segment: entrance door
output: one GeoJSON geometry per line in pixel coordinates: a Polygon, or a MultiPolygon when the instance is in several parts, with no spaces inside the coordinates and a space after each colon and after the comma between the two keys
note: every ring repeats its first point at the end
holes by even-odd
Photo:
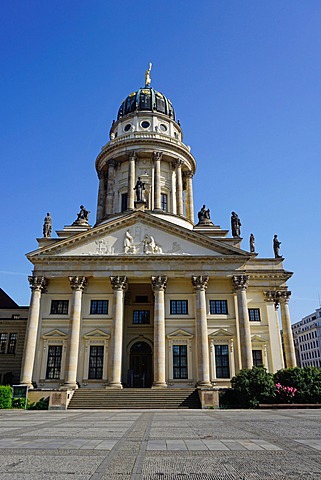
{"type": "Polygon", "coordinates": [[[135,343],[131,348],[130,353],[130,369],[128,373],[128,383],[129,387],[136,388],[147,388],[151,387],[152,383],[152,351],[150,346],[145,342],[140,341],[135,343]]]}

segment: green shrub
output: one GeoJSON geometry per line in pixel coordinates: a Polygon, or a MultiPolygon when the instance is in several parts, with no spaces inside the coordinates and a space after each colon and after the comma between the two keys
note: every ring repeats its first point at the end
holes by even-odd
{"type": "Polygon", "coordinates": [[[9,386],[0,386],[0,409],[10,409],[12,406],[12,388],[9,386]]]}
{"type": "Polygon", "coordinates": [[[321,370],[316,367],[303,367],[305,368],[296,367],[294,368],[282,369],[274,374],[274,379],[275,383],[279,383],[284,386],[295,387],[297,391],[293,400],[294,403],[321,403],[321,370]]]}
{"type": "Polygon", "coordinates": [[[26,403],[26,399],[24,398],[13,398],[12,401],[12,408],[19,409],[29,408],[30,402],[27,398],[27,405],[26,403]]]}
{"type": "Polygon", "coordinates": [[[237,403],[242,407],[249,408],[255,408],[260,403],[273,403],[275,396],[275,387],[273,375],[267,372],[267,370],[263,367],[252,367],[252,369],[242,369],[237,375],[233,377],[231,383],[236,393],[238,401],[237,403]]]}
{"type": "Polygon", "coordinates": [[[231,388],[227,389],[223,389],[219,391],[219,404],[220,408],[236,408],[240,406],[238,402],[239,402],[238,396],[237,392],[234,389],[231,388]]]}
{"type": "Polygon", "coordinates": [[[48,410],[49,401],[49,397],[45,398],[43,397],[37,402],[31,403],[27,408],[31,410],[48,410]]]}

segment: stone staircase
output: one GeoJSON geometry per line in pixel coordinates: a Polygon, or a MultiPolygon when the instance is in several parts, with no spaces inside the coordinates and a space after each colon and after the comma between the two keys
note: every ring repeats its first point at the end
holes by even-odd
{"type": "Polygon", "coordinates": [[[197,389],[191,388],[175,388],[155,389],[129,388],[117,390],[118,389],[95,389],[81,388],[76,390],[67,409],[175,409],[179,408],[192,409],[197,409],[201,408],[201,404],[199,398],[197,389]]]}

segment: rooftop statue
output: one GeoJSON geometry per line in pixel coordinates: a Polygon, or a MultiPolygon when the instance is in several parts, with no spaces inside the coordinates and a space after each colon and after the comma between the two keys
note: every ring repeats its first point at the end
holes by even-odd
{"type": "Polygon", "coordinates": [[[43,234],[44,238],[49,238],[51,237],[52,229],[52,220],[49,212],[48,212],[44,220],[43,230],[43,234]]]}
{"type": "Polygon", "coordinates": [[[273,242],[273,247],[275,258],[282,258],[282,256],[280,254],[280,248],[281,242],[278,240],[277,235],[274,235],[273,242]]]}
{"type": "Polygon", "coordinates": [[[152,63],[149,63],[149,68],[146,70],[145,75],[145,86],[148,87],[151,83],[151,79],[150,74],[152,67],[152,63]]]}
{"type": "Polygon", "coordinates": [[[241,233],[240,231],[241,223],[241,222],[238,216],[235,212],[232,212],[231,221],[232,236],[235,237],[240,237],[241,233]]]}
{"type": "Polygon", "coordinates": [[[203,205],[203,206],[199,212],[198,213],[198,221],[199,219],[198,225],[213,225],[212,221],[210,219],[210,210],[208,209],[206,209],[206,205],[203,205]]]}
{"type": "Polygon", "coordinates": [[[255,238],[252,232],[250,235],[250,241],[249,239],[250,247],[250,251],[251,253],[255,253],[255,238]]]}
{"type": "Polygon", "coordinates": [[[73,225],[88,225],[88,223],[89,215],[90,211],[86,210],[84,206],[82,204],[80,207],[80,211],[77,215],[77,218],[75,222],[73,222],[73,225]]]}

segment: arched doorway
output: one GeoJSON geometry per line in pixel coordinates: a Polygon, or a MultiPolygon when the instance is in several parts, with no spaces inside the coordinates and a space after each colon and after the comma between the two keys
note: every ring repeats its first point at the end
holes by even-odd
{"type": "Polygon", "coordinates": [[[152,383],[152,350],[149,344],[143,341],[138,341],[131,346],[130,353],[130,368],[128,374],[128,386],[134,388],[147,388],[151,387],[152,383]]]}

